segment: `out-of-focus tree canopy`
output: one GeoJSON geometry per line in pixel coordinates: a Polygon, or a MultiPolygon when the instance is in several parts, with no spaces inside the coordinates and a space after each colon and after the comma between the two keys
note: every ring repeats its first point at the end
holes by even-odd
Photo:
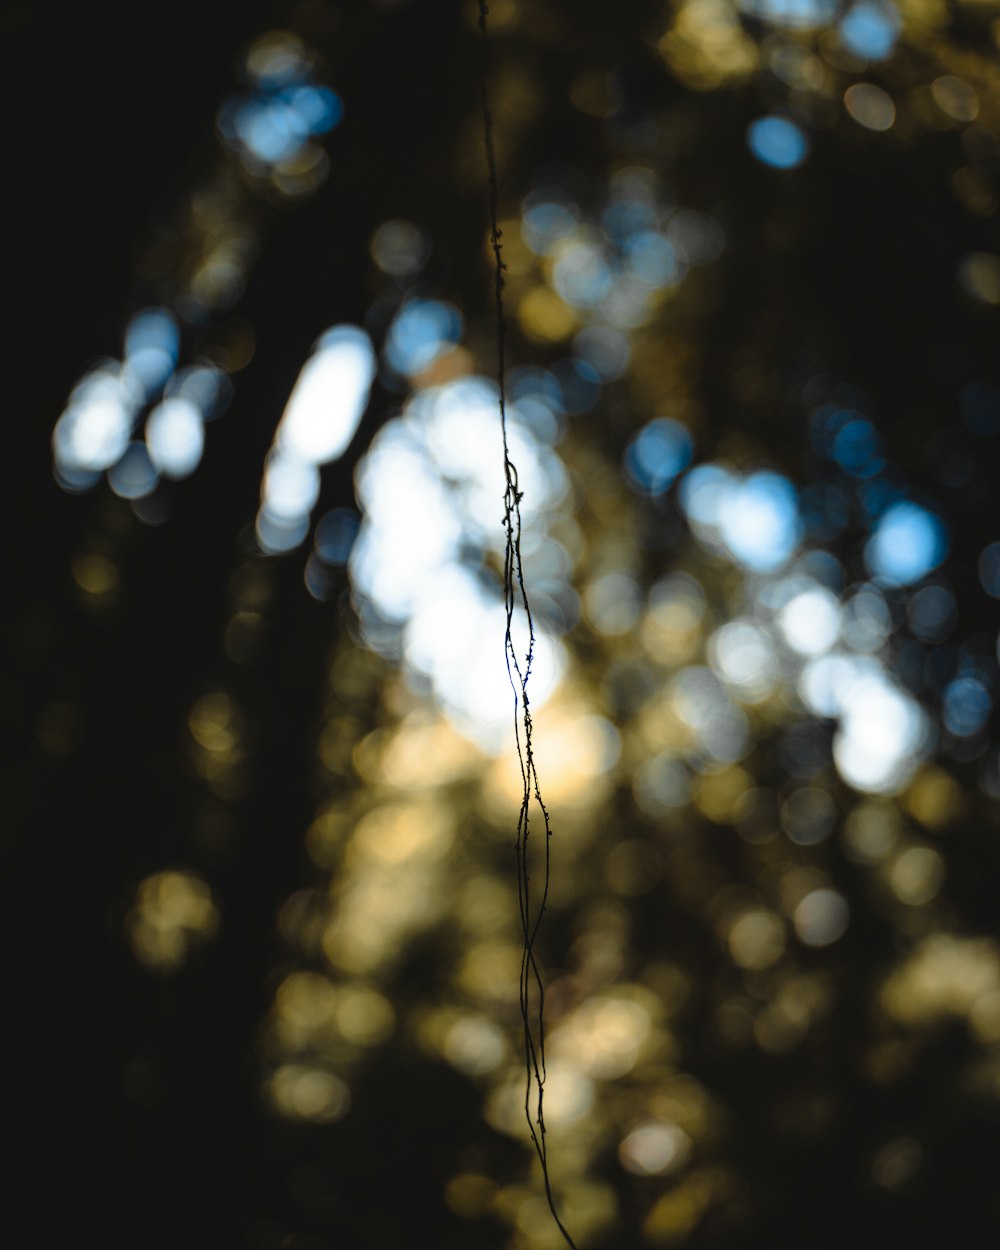
{"type": "MultiPolygon", "coordinates": [[[[51,16],[42,4],[8,5],[0,24],[23,125],[11,139],[11,312],[24,344],[9,362],[8,463],[8,528],[3,859],[11,896],[10,1063],[53,1206],[95,1160],[95,1097],[110,1141],[76,1207],[109,1245],[379,1250],[411,1245],[548,1250],[558,1245],[524,1123],[514,832],[521,788],[504,654],[503,477],[476,2],[461,0],[306,0],[244,7],[233,20],[194,7],[51,16]]],[[[538,768],[553,827],[551,896],[536,948],[546,972],[548,1142],[558,1207],[580,1248],[835,1246],[867,1229],[892,1246],[942,1244],[1000,1231],[1000,759],[996,734],[1000,259],[1000,6],[990,0],[493,0],[489,75],[504,251],[509,439],[523,494],[523,564],[538,633],[531,689],[538,768]]]]}

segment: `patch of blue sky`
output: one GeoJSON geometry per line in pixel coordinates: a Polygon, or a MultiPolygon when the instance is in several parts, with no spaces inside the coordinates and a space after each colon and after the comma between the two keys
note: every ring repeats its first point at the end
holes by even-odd
{"type": "Polygon", "coordinates": [[[234,129],[239,142],[251,155],[268,164],[275,164],[294,155],[300,148],[310,132],[310,128],[300,112],[289,103],[279,98],[249,97],[244,99],[234,118],[234,129]]]}
{"type": "Polygon", "coordinates": [[[690,463],[693,452],[692,440],[686,428],[678,422],[669,418],[659,418],[648,423],[632,441],[626,450],[624,461],[626,475],[633,486],[642,493],[654,496],[662,495],[690,463]]]}
{"type": "Polygon", "coordinates": [[[873,576],[884,585],[905,586],[919,581],[942,562],[948,550],[949,543],[947,529],[938,516],[912,501],[900,501],[891,504],[878,520],[874,531],[865,548],[865,562],[873,576]]]}
{"type": "Polygon", "coordinates": [[[797,546],[801,535],[801,520],[795,488],[787,478],[770,470],[762,470],[730,484],[723,489],[718,519],[720,537],[735,560],[755,573],[776,570],[789,559],[797,546]]]}
{"type": "Polygon", "coordinates": [[[124,337],[125,365],[130,376],[138,382],[147,397],[163,386],[175,368],[179,351],[179,331],[173,316],[164,308],[148,308],[137,313],[128,324],[124,337]]]}
{"type": "Polygon", "coordinates": [[[810,145],[806,133],[799,125],[787,118],[772,114],[757,119],[748,126],[746,140],[751,153],[762,163],[776,169],[787,170],[796,168],[802,164],[809,153],[810,145]]]}
{"type": "Polygon", "coordinates": [[[721,465],[707,463],[698,465],[689,471],[682,480],[679,489],[679,497],[682,509],[694,525],[705,527],[716,527],[723,499],[734,482],[733,474],[721,465]]]}
{"type": "Polygon", "coordinates": [[[871,478],[885,466],[881,437],[871,422],[861,417],[856,417],[842,424],[833,437],[831,450],[833,459],[851,476],[862,479],[871,478]]]}
{"type": "Polygon", "coordinates": [[[773,24],[790,28],[807,29],[828,24],[836,14],[837,0],[740,0],[740,6],[744,11],[773,24]]]}
{"type": "Polygon", "coordinates": [[[190,475],[201,461],[204,447],[204,432],[202,414],[191,401],[175,396],[163,401],[154,408],[147,418],[145,436],[149,455],[154,466],[165,476],[179,479],[190,475]]]}
{"type": "Polygon", "coordinates": [[[734,561],[755,572],[770,572],[786,563],[798,545],[802,530],[798,496],[788,478],[770,470],[761,470],[746,477],[726,477],[699,485],[691,498],[694,505],[709,504],[719,536],[734,561]],[[706,486],[713,498],[700,501],[698,495],[704,495],[706,486]]]}
{"type": "Polygon", "coordinates": [[[396,373],[411,376],[425,370],[441,353],[460,341],[462,331],[462,318],[457,308],[447,302],[425,299],[415,299],[403,304],[389,329],[384,349],[387,362],[396,373]]]}
{"type": "Polygon", "coordinates": [[[845,48],[855,55],[869,61],[879,61],[888,58],[894,50],[901,27],[901,17],[895,5],[877,0],[861,0],[847,12],[839,24],[840,39],[845,48]]]}
{"type": "Polygon", "coordinates": [[[327,133],[336,127],[342,119],[344,110],[341,98],[329,88],[310,84],[304,84],[289,88],[281,92],[277,98],[295,111],[310,134],[322,134],[327,133]]]}

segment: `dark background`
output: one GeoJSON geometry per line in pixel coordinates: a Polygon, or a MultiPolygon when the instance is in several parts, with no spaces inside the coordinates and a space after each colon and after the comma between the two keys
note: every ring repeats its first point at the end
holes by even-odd
{"type": "MultiPolygon", "coordinates": [[[[256,748],[262,767],[234,820],[205,835],[196,787],[175,768],[179,738],[191,700],[224,665],[219,642],[235,570],[249,561],[260,468],[281,405],[316,329],[340,319],[362,320],[371,296],[366,249],[372,226],[388,216],[414,216],[455,242],[438,276],[465,290],[471,311],[489,307],[485,278],[465,268],[482,232],[482,200],[449,183],[449,153],[475,105],[477,44],[452,3],[415,3],[398,13],[350,5],[343,32],[324,36],[355,126],[334,138],[336,191],[274,219],[244,309],[258,340],[231,414],[165,525],[144,529],[105,491],[77,499],[59,490],[50,472],[50,430],[85,365],[118,349],[126,316],[152,299],[133,278],[133,261],[154,216],[212,157],[211,121],[248,39],[286,18],[271,4],[212,6],[181,1],[165,9],[9,4],[0,12],[4,81],[5,498],[2,722],[5,734],[2,856],[8,960],[4,1002],[12,1197],[47,1245],[58,1226],[113,1246],[375,1247],[413,1243],[501,1245],[499,1224],[456,1225],[440,1199],[454,1143],[480,1132],[475,1089],[444,1066],[373,1063],[357,1096],[377,1109],[355,1137],[277,1124],[256,1099],[251,1037],[273,990],[269,977],[282,956],[272,917],[306,870],[300,832],[313,810],[308,749],[321,713],[318,668],[342,616],[305,595],[295,559],[271,567],[272,631],[264,656],[241,692],[265,728],[256,748]],[[196,852],[211,872],[228,924],[197,966],[165,980],[139,969],[122,939],[123,911],[142,874],[196,852]],[[98,619],[81,608],[68,570],[85,536],[112,534],[121,554],[124,592],[114,610],[98,619]],[[77,711],[71,752],[53,757],[37,745],[45,709],[68,701],[77,711]]],[[[683,168],[687,198],[725,212],[732,256],[716,311],[702,331],[714,437],[748,425],[780,465],[807,476],[811,462],[788,435],[797,418],[781,407],[741,405],[728,386],[734,356],[749,349],[786,368],[822,349],[835,367],[864,378],[881,412],[886,444],[920,487],[934,494],[955,535],[952,573],[967,638],[995,634],[996,612],[974,579],[974,554],[996,537],[996,450],[961,427],[957,395],[972,376],[996,381],[995,317],[954,294],[954,267],[966,251],[996,248],[995,222],[963,215],[947,187],[959,155],[954,134],[932,135],[920,150],[873,157],[858,139],[837,131],[820,136],[798,200],[776,224],[768,174],[744,157],[742,132],[757,103],[736,91],[702,117],[706,141],[683,168]],[[963,456],[974,464],[965,478],[940,471],[963,456]]],[[[860,991],[817,1059],[713,1066],[703,1055],[703,1073],[740,1108],[733,1153],[758,1186],[759,1203],[740,1229],[707,1230],[700,1245],[829,1247],[864,1229],[899,1245],[969,1239],[975,1223],[996,1225],[997,1109],[955,1078],[971,1046],[957,1026],[932,1040],[905,1082],[878,1096],[857,1079],[851,1039],[868,1025],[860,991]],[[859,1158],[879,1132],[906,1122],[922,1106],[929,1162],[919,1191],[894,1205],[858,1180],[859,1158]],[[789,1106],[809,1085],[818,1062],[851,1110],[839,1129],[803,1162],[791,1137],[761,1138],[771,1102],[789,1106]]],[[[997,830],[981,822],[955,851],[951,903],[972,933],[996,931],[997,830]]],[[[580,40],[548,50],[546,72],[559,81],[611,36],[628,46],[651,6],[588,6],[580,40]]],[[[554,105],[516,174],[525,183],[547,147],[585,159],[583,139],[554,105]]],[[[350,502],[350,470],[391,401],[378,396],[355,449],[324,481],[324,503],[350,502]]],[[[486,1166],[512,1167],[513,1145],[489,1138],[486,1166]]],[[[867,951],[859,937],[844,974],[868,983],[867,951]]],[[[414,955],[413,982],[433,977],[434,951],[414,955]]],[[[978,764],[958,761],[955,773],[973,791],[978,764]]],[[[638,54],[631,79],[642,96],[647,66],[638,54]]],[[[956,19],[956,42],[984,37],[956,19]]],[[[889,946],[889,934],[873,925],[870,940],[889,946]]]]}

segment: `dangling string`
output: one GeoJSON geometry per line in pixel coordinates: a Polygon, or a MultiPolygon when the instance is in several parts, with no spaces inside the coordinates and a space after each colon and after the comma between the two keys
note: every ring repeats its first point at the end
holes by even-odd
{"type": "Polygon", "coordinates": [[[508,438],[505,381],[506,320],[504,315],[502,237],[498,219],[498,184],[492,122],[487,87],[490,69],[490,43],[487,28],[488,4],[479,0],[479,23],[482,35],[481,97],[490,207],[491,244],[494,258],[494,288],[497,331],[497,375],[505,478],[504,527],[506,538],[504,585],[506,618],[505,649],[508,675],[514,694],[514,729],[523,787],[515,841],[519,905],[523,939],[519,994],[524,1038],[525,1084],[524,1109],[530,1135],[540,1163],[549,1210],[569,1248],[577,1248],[557,1212],[550,1182],[543,1104],[545,1080],[544,983],[534,947],[549,893],[551,828],[549,814],[542,797],[533,751],[533,725],[528,694],[528,682],[534,658],[535,631],[523,573],[521,546],[521,498],[516,467],[511,457],[508,438]],[[528,855],[532,796],[542,816],[544,836],[544,863],[540,895],[532,909],[528,855]],[[519,598],[528,629],[528,647],[522,667],[512,640],[512,623],[519,598]],[[531,1001],[533,989],[538,1004],[533,1010],[531,1001]]]}

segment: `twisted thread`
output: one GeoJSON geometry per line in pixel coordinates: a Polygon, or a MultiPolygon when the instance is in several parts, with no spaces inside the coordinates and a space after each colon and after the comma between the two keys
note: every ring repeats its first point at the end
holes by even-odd
{"type": "Polygon", "coordinates": [[[535,950],[537,935],[548,902],[551,860],[550,843],[552,832],[548,810],[543,800],[533,749],[533,724],[527,687],[534,658],[536,634],[524,577],[521,547],[522,520],[520,506],[523,495],[509,447],[505,380],[506,324],[503,295],[505,266],[502,253],[502,234],[498,219],[499,192],[488,84],[491,65],[487,2],[479,0],[479,24],[482,36],[481,97],[490,211],[490,236],[494,262],[494,296],[497,330],[497,376],[505,479],[504,526],[506,540],[504,584],[506,618],[505,647],[507,670],[514,696],[514,730],[523,788],[515,841],[519,908],[523,939],[519,992],[524,1041],[525,1083],[524,1112],[530,1134],[541,1168],[546,1198],[552,1216],[570,1250],[577,1250],[557,1211],[551,1185],[543,1107],[546,1076],[543,978],[535,950]],[[533,910],[528,859],[532,798],[537,804],[543,824],[544,853],[541,889],[533,910]],[[528,629],[528,648],[522,665],[512,640],[512,626],[519,599],[528,629]],[[538,1006],[532,1008],[533,991],[538,1006]]]}

